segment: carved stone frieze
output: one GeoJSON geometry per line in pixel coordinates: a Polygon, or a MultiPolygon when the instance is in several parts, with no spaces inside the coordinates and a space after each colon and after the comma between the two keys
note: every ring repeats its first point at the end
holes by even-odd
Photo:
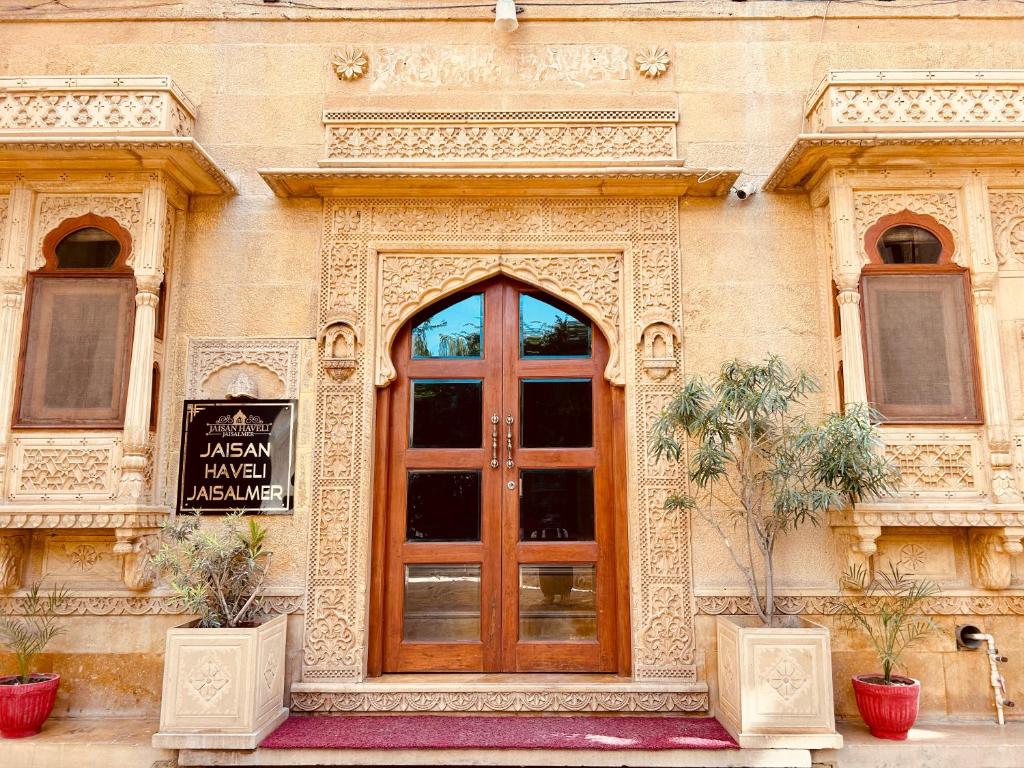
{"type": "Polygon", "coordinates": [[[38,196],[35,224],[35,238],[36,246],[30,257],[30,269],[37,269],[45,264],[42,247],[44,237],[64,220],[90,214],[112,218],[131,234],[133,247],[128,259],[129,266],[133,265],[135,251],[139,246],[142,224],[142,196],[135,194],[99,194],[65,195],[42,194],[38,196]]]}
{"type": "Polygon", "coordinates": [[[192,399],[215,399],[224,397],[227,389],[241,372],[249,375],[257,384],[260,396],[266,399],[281,398],[292,399],[298,397],[301,339],[207,338],[190,338],[188,342],[187,384],[186,397],[192,399]]]}
{"type": "Polygon", "coordinates": [[[0,135],[100,135],[123,134],[177,136],[191,136],[194,126],[194,108],[167,77],[144,77],[116,78],[84,76],[80,77],[0,77],[0,135]]]}
{"type": "Polygon", "coordinates": [[[325,145],[323,165],[327,166],[369,160],[377,161],[440,160],[477,161],[579,160],[672,159],[676,157],[676,126],[679,116],[672,110],[648,111],[564,112],[386,113],[352,113],[331,110],[325,113],[325,145]]]}
{"type": "Polygon", "coordinates": [[[1024,191],[990,191],[989,196],[990,211],[997,258],[1000,267],[1016,269],[1024,268],[1024,191]]]}
{"type": "Polygon", "coordinates": [[[10,502],[66,500],[110,500],[115,497],[119,472],[120,442],[119,437],[77,437],[64,435],[59,437],[16,437],[12,442],[10,474],[7,498],[10,502]]]}
{"type": "MultiPolygon", "coordinates": [[[[648,324],[641,307],[661,307],[659,319],[670,327],[680,327],[677,199],[443,199],[409,200],[326,198],[325,203],[319,316],[322,329],[338,318],[361,330],[352,373],[339,383],[322,364],[318,369],[314,493],[310,521],[310,573],[302,678],[305,684],[355,682],[363,676],[367,616],[365,598],[369,558],[370,492],[375,388],[394,376],[388,346],[401,325],[427,304],[495,274],[506,274],[553,293],[584,311],[607,337],[613,353],[606,376],[626,388],[628,455],[634,456],[629,504],[632,557],[634,677],[641,680],[667,679],[684,684],[696,680],[690,565],[688,516],[663,510],[664,495],[680,487],[678,466],[652,460],[638,440],[678,383],[679,366],[655,384],[642,377],[644,353],[638,334],[648,324]]],[[[311,702],[310,708],[337,706],[311,702]]],[[[681,701],[664,705],[681,709],[681,701]]]]}
{"type": "Polygon", "coordinates": [[[451,692],[423,691],[397,692],[292,692],[292,708],[298,711],[315,712],[606,712],[701,712],[708,710],[708,694],[700,692],[620,691],[594,692],[588,691],[557,692],[512,691],[451,692]]]}
{"type": "MultiPolygon", "coordinates": [[[[927,615],[971,615],[990,616],[1001,615],[1024,616],[1024,596],[979,595],[975,596],[946,596],[927,598],[915,608],[915,612],[927,615]]],[[[786,615],[820,616],[835,613],[835,598],[827,595],[787,595],[777,597],[775,603],[776,611],[786,615]]],[[[757,615],[752,600],[748,596],[727,595],[699,595],[695,598],[697,612],[702,615],[757,615]]],[[[878,603],[868,598],[848,597],[843,599],[855,600],[861,609],[867,612],[878,611],[878,603]]]]}
{"type": "Polygon", "coordinates": [[[854,196],[856,237],[856,247],[866,263],[867,255],[864,251],[864,239],[868,229],[884,216],[908,210],[913,213],[928,215],[949,229],[954,238],[955,248],[953,259],[959,262],[962,256],[960,242],[960,210],[957,192],[912,192],[902,191],[857,191],[854,196]]]}
{"type": "MultiPolygon", "coordinates": [[[[72,595],[67,602],[59,611],[60,615],[106,616],[111,615],[186,615],[175,596],[166,593],[143,595],[117,595],[113,594],[84,596],[72,595]]],[[[271,614],[290,613],[301,613],[304,609],[304,599],[301,594],[279,595],[265,595],[262,605],[263,611],[271,614]]],[[[9,595],[0,598],[0,613],[8,615],[23,615],[26,609],[23,596],[9,595]]]]}

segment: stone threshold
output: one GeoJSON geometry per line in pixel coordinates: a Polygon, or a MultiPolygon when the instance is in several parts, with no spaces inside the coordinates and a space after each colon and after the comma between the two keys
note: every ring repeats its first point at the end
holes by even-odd
{"type": "Polygon", "coordinates": [[[304,681],[292,685],[292,710],[300,712],[634,712],[696,713],[708,711],[708,686],[702,682],[641,681],[609,675],[577,674],[393,674],[350,683],[304,681]]]}
{"type": "Polygon", "coordinates": [[[9,768],[169,768],[175,765],[175,751],[155,748],[150,745],[152,734],[158,730],[158,719],[103,717],[84,718],[51,718],[46,721],[41,732],[35,736],[18,739],[0,739],[0,767],[9,768]]]}

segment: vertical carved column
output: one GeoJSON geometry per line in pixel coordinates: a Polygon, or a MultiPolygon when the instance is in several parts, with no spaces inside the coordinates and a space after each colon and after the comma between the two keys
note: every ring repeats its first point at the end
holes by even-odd
{"type": "Polygon", "coordinates": [[[14,187],[9,196],[6,232],[0,233],[0,255],[0,499],[4,498],[6,490],[6,463],[17,372],[17,360],[24,299],[26,260],[26,246],[28,242],[34,196],[32,191],[24,187],[14,187]]]}
{"type": "Polygon", "coordinates": [[[994,284],[996,276],[992,273],[983,273],[975,276],[973,287],[977,332],[977,343],[982,382],[986,426],[989,448],[989,458],[992,468],[992,492],[997,503],[1013,503],[1022,500],[1014,479],[1010,440],[1009,416],[1000,348],[998,321],[995,305],[994,284]]]}
{"type": "Polygon", "coordinates": [[[151,404],[152,373],[159,289],[163,276],[163,247],[165,238],[167,195],[162,182],[156,181],[145,187],[142,203],[143,215],[141,236],[133,251],[133,265],[137,287],[135,323],[123,435],[123,454],[119,498],[124,501],[141,501],[144,491],[151,404]]]}

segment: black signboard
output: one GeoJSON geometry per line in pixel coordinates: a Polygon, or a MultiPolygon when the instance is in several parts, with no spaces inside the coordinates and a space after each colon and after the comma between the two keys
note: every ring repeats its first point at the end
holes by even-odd
{"type": "Polygon", "coordinates": [[[274,514],[290,514],[294,507],[294,440],[296,417],[296,400],[244,401],[186,400],[184,406],[179,473],[178,512],[225,513],[240,511],[274,514]]]}

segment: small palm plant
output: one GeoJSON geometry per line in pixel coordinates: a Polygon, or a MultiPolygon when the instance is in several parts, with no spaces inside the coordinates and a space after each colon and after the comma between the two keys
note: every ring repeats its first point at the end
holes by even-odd
{"type": "Polygon", "coordinates": [[[915,615],[922,602],[940,591],[938,584],[928,579],[915,580],[899,570],[898,566],[890,562],[888,568],[879,569],[872,579],[865,567],[857,566],[844,573],[841,578],[842,586],[863,593],[861,601],[838,599],[834,601],[834,612],[849,630],[859,629],[867,635],[882,667],[882,678],[866,678],[868,682],[886,685],[902,684],[893,680],[893,672],[907,648],[939,630],[931,619],[915,615]]]}
{"type": "Polygon", "coordinates": [[[254,516],[241,521],[242,513],[227,515],[224,525],[202,527],[198,515],[183,515],[164,526],[163,542],[153,561],[153,565],[168,578],[180,604],[186,612],[198,615],[198,626],[208,628],[237,627],[253,621],[261,610],[262,589],[270,567],[272,556],[264,547],[267,530],[254,516]]]}
{"type": "Polygon", "coordinates": [[[18,676],[7,684],[20,685],[35,682],[31,669],[35,659],[53,639],[67,630],[60,624],[59,617],[71,598],[70,592],[64,587],[55,587],[46,595],[40,594],[40,584],[32,585],[24,599],[25,616],[3,616],[0,620],[0,644],[14,654],[18,668],[18,676]]]}

